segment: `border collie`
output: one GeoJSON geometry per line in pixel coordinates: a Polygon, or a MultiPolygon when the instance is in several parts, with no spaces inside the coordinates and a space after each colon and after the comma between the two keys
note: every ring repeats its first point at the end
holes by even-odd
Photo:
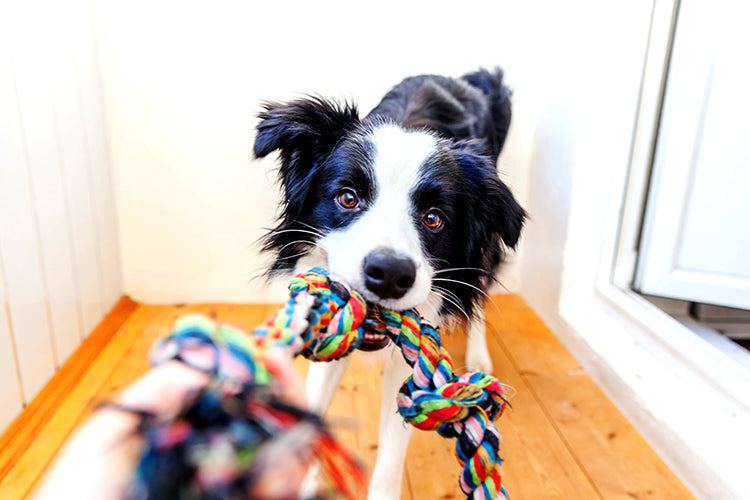
{"type": "MultiPolygon", "coordinates": [[[[505,141],[511,117],[510,93],[499,70],[481,70],[456,79],[432,75],[410,77],[394,87],[364,119],[360,119],[356,106],[314,97],[283,103],[266,103],[260,116],[254,148],[257,158],[278,150],[280,159],[279,178],[283,196],[278,225],[266,235],[264,249],[276,255],[269,274],[308,269],[318,264],[362,293],[366,299],[399,311],[416,307],[432,325],[455,319],[468,325],[467,368],[491,373],[491,361],[486,348],[483,309],[484,297],[506,250],[516,247],[526,214],[497,174],[496,161],[505,141]]],[[[399,499],[409,430],[396,411],[396,393],[411,371],[400,355],[386,356],[377,460],[368,492],[369,499],[399,499]]],[[[307,383],[310,405],[324,414],[350,361],[312,364],[307,383]]],[[[368,336],[360,347],[365,350],[380,350],[390,342],[386,336],[368,336]]]]}

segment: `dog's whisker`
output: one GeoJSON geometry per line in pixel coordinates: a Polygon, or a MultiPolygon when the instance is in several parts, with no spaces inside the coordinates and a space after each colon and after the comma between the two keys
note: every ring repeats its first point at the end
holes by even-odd
{"type": "Polygon", "coordinates": [[[313,241],[303,240],[295,240],[288,243],[287,243],[278,249],[278,253],[282,251],[286,248],[290,246],[298,244],[301,245],[310,245],[315,247],[322,248],[317,243],[313,241]]]}
{"type": "Polygon", "coordinates": [[[281,252],[286,248],[296,244],[301,245],[308,245],[313,247],[322,248],[316,242],[304,240],[296,240],[283,245],[278,251],[279,255],[277,260],[288,260],[297,258],[303,256],[307,255],[309,253],[309,249],[305,249],[305,250],[292,255],[286,256],[281,256],[281,252]]]}
{"type": "Polygon", "coordinates": [[[436,277],[432,279],[435,281],[449,282],[459,284],[469,287],[477,291],[481,294],[488,298],[490,297],[485,291],[478,287],[469,283],[460,280],[445,278],[436,277]]]}
{"type": "Polygon", "coordinates": [[[486,270],[481,268],[471,267],[456,267],[454,268],[441,269],[434,272],[436,275],[449,272],[456,271],[475,271],[489,275],[493,274],[486,270]]]}
{"type": "Polygon", "coordinates": [[[304,256],[308,254],[308,252],[301,252],[288,256],[279,256],[277,260],[281,261],[293,259],[304,256]]]}
{"type": "Polygon", "coordinates": [[[442,262],[443,263],[448,265],[451,263],[446,259],[439,258],[433,257],[428,257],[430,264],[438,264],[442,262]]]}
{"type": "Polygon", "coordinates": [[[453,299],[453,303],[468,319],[470,316],[464,307],[463,303],[459,297],[453,292],[445,288],[433,284],[431,289],[441,293],[444,298],[446,297],[453,299]]]}
{"type": "Polygon", "coordinates": [[[300,220],[296,219],[295,219],[291,222],[298,224],[300,224],[308,228],[317,233],[320,237],[324,237],[326,235],[319,229],[312,225],[300,220]]]}
{"type": "Polygon", "coordinates": [[[460,280],[456,280],[447,278],[439,278],[435,277],[437,278],[433,278],[433,281],[437,281],[450,282],[463,285],[471,288],[477,291],[485,297],[487,301],[491,303],[497,312],[502,316],[502,312],[494,301],[489,294],[488,295],[485,291],[478,287],[460,280]]]}
{"type": "MultiPolygon", "coordinates": [[[[433,284],[432,287],[433,290],[436,290],[448,295],[456,301],[460,303],[462,303],[462,302],[459,297],[455,293],[451,291],[446,288],[437,286],[433,284]]],[[[465,310],[462,305],[462,308],[465,312],[465,310]]]]}
{"type": "Polygon", "coordinates": [[[458,312],[460,312],[466,319],[468,322],[468,314],[461,308],[460,304],[456,303],[456,301],[451,298],[443,293],[435,289],[433,290],[440,299],[445,301],[451,304],[457,308],[458,312]]]}
{"type": "Polygon", "coordinates": [[[473,267],[461,267],[457,268],[440,269],[434,272],[435,275],[438,275],[442,273],[447,273],[451,271],[475,271],[483,275],[484,278],[493,283],[497,283],[499,285],[508,293],[511,291],[499,280],[494,272],[485,269],[473,267]]]}
{"type": "Polygon", "coordinates": [[[318,237],[323,237],[322,233],[312,231],[304,229],[298,229],[292,228],[294,229],[284,229],[272,230],[271,236],[288,233],[298,233],[309,234],[318,237]]]}
{"type": "Polygon", "coordinates": [[[504,289],[506,293],[512,293],[508,287],[498,279],[496,279],[492,280],[504,289]]]}
{"type": "Polygon", "coordinates": [[[459,302],[451,298],[447,294],[447,290],[442,289],[438,287],[433,286],[432,289],[435,293],[443,299],[454,305],[457,309],[457,310],[461,312],[468,322],[472,321],[471,320],[468,314],[459,302]]]}

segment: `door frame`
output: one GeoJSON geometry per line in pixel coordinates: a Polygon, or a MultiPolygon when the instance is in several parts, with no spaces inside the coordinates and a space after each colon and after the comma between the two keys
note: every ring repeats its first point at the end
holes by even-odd
{"type": "MultiPolygon", "coordinates": [[[[651,134],[659,144],[648,144],[651,158],[647,164],[633,168],[651,172],[639,246],[640,250],[634,280],[636,290],[649,294],[690,301],[742,308],[750,304],[750,278],[744,273],[735,273],[728,269],[711,271],[716,262],[707,267],[696,261],[695,226],[691,223],[697,212],[711,215],[709,225],[734,234],[743,230],[734,228],[730,231],[721,223],[729,209],[707,210],[704,204],[691,217],[689,208],[702,190],[701,186],[718,166],[709,166],[710,161],[700,159],[711,143],[708,138],[716,129],[705,129],[707,120],[711,117],[721,94],[721,81],[729,81],[727,77],[718,80],[722,67],[736,66],[741,45],[721,38],[726,34],[730,37],[740,29],[737,25],[746,19],[748,14],[738,11],[731,21],[719,15],[726,7],[726,3],[710,4],[685,0],[680,9],[679,29],[671,35],[677,45],[670,52],[668,84],[663,76],[659,90],[663,95],[661,101],[664,112],[658,117],[658,130],[651,134]],[[690,262],[683,261],[684,256],[694,253],[690,262]]],[[[703,254],[718,256],[728,252],[736,257],[728,262],[746,261],[741,257],[743,244],[718,243],[705,240],[703,254]],[[726,251],[717,253],[717,247],[726,251]]],[[[724,108],[737,102],[730,94],[731,101],[724,101],[724,108]]],[[[730,132],[718,131],[722,139],[730,132]]],[[[731,78],[739,82],[743,78],[731,78]]],[[[726,149],[723,143],[718,149],[726,149]]]]}

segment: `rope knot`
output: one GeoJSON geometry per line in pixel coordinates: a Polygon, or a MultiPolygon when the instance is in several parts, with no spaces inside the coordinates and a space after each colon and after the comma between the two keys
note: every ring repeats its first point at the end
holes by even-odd
{"type": "Polygon", "coordinates": [[[457,377],[449,353],[442,347],[440,336],[436,329],[422,321],[416,311],[392,311],[373,306],[376,311],[370,314],[365,322],[365,328],[376,328],[380,331],[388,334],[401,351],[405,359],[413,368],[413,373],[402,386],[397,397],[398,411],[408,423],[422,430],[437,430],[443,437],[456,438],[456,455],[463,469],[459,482],[463,492],[471,499],[491,499],[507,497],[501,481],[501,462],[498,455],[500,436],[492,422],[508,406],[502,384],[492,376],[482,373],[467,373],[457,377]]]}
{"type": "Polygon", "coordinates": [[[344,357],[354,351],[360,344],[364,335],[363,323],[367,309],[367,303],[360,293],[354,290],[350,290],[340,282],[330,280],[325,271],[319,268],[315,268],[303,275],[299,275],[292,279],[289,287],[292,299],[296,304],[304,300],[312,300],[307,319],[308,326],[302,334],[304,344],[303,355],[314,361],[328,361],[344,357]]]}

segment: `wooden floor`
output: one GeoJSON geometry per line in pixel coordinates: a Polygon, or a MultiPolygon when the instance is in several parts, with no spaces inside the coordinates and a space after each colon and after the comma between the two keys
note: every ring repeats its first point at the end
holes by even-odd
{"type": "MultiPolygon", "coordinates": [[[[505,294],[494,298],[495,305],[487,307],[488,341],[495,368],[494,376],[513,388],[512,408],[497,421],[502,437],[501,454],[504,459],[504,481],[512,499],[688,499],[692,496],[519,297],[505,294]]],[[[188,312],[214,313],[222,319],[251,329],[272,311],[272,306],[232,305],[140,306],[124,298],[81,348],[0,439],[0,499],[9,500],[29,497],[67,436],[90,413],[93,403],[113,396],[148,368],[147,353],[154,339],[166,334],[177,317],[188,312]]],[[[329,413],[333,422],[343,423],[338,430],[339,437],[371,466],[377,451],[377,423],[380,377],[379,367],[355,358],[329,413]]],[[[463,498],[457,484],[458,467],[453,454],[452,443],[432,433],[415,431],[409,451],[403,498],[418,500],[463,498]]],[[[459,335],[444,339],[458,368],[462,364],[465,342],[459,335]]],[[[297,366],[304,373],[307,361],[300,359],[297,366]]]]}

